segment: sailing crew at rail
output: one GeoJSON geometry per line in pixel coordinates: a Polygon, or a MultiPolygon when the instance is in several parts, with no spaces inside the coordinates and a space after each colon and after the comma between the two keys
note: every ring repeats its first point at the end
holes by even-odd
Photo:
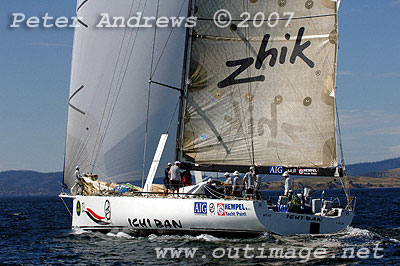
{"type": "Polygon", "coordinates": [[[253,197],[255,180],[254,172],[254,167],[250,167],[249,170],[250,171],[246,173],[243,179],[242,184],[244,185],[245,189],[245,195],[247,199],[248,200],[253,197]]]}
{"type": "Polygon", "coordinates": [[[235,171],[233,175],[234,175],[234,177],[232,185],[232,196],[237,197],[241,197],[241,193],[242,189],[239,175],[240,175],[238,171],[235,171]]]}
{"type": "Polygon", "coordinates": [[[164,177],[163,184],[164,182],[164,195],[167,196],[169,190],[171,190],[170,181],[170,169],[172,165],[171,163],[168,163],[167,167],[164,172],[165,176],[164,177]]]}
{"type": "Polygon", "coordinates": [[[179,195],[179,190],[181,182],[180,163],[179,161],[176,161],[174,165],[170,168],[170,180],[171,188],[174,195],[176,189],[177,192],[178,197],[179,195]]]}
{"type": "Polygon", "coordinates": [[[285,178],[285,189],[284,194],[285,196],[289,196],[289,191],[292,191],[293,185],[293,181],[291,177],[289,175],[287,171],[285,171],[282,176],[285,178]]]}
{"type": "Polygon", "coordinates": [[[83,195],[83,181],[82,183],[83,178],[80,172],[80,170],[78,166],[77,165],[75,172],[75,184],[72,188],[72,189],[70,190],[75,191],[76,196],[77,195],[83,195]]]}
{"type": "Polygon", "coordinates": [[[261,178],[259,174],[258,175],[258,171],[257,168],[254,168],[255,184],[255,188],[254,193],[256,201],[257,200],[261,200],[261,178]]]}
{"type": "Polygon", "coordinates": [[[231,195],[232,193],[232,178],[231,178],[229,173],[227,171],[224,175],[226,179],[224,183],[223,181],[224,189],[225,196],[226,195],[231,195]]]}
{"type": "Polygon", "coordinates": [[[192,185],[192,177],[191,173],[189,169],[188,169],[184,171],[182,175],[183,187],[190,186],[192,185]]]}

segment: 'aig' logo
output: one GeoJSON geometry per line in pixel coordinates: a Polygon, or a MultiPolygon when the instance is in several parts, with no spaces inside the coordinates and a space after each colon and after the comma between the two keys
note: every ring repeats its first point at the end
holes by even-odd
{"type": "Polygon", "coordinates": [[[199,215],[207,215],[207,203],[205,202],[195,202],[194,205],[194,214],[199,215]]]}

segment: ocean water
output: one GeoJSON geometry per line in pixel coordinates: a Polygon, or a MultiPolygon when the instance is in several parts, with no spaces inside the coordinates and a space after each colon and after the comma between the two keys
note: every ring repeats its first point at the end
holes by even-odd
{"type": "MultiPolygon", "coordinates": [[[[357,197],[356,216],[350,228],[344,232],[328,235],[283,237],[269,234],[265,234],[256,238],[241,239],[235,238],[220,238],[208,235],[192,236],[178,236],[170,235],[162,236],[150,235],[146,237],[135,237],[122,232],[105,234],[97,232],[88,232],[81,230],[70,230],[71,218],[60,199],[56,197],[0,198],[0,265],[195,265],[400,265],[400,189],[358,189],[351,192],[357,197]],[[157,250],[165,251],[165,248],[173,248],[182,250],[180,258],[173,258],[169,252],[164,258],[157,257],[157,250]],[[323,257],[307,256],[308,250],[313,253],[316,248],[324,248],[327,252],[323,257]],[[270,248],[284,248],[284,257],[270,256],[270,248]],[[185,257],[185,250],[197,251],[193,258],[185,257]],[[351,250],[344,255],[344,248],[354,249],[355,257],[351,257],[351,250]],[[293,247],[298,254],[286,253],[293,247]],[[379,248],[376,252],[380,259],[373,256],[374,248],[379,248]],[[366,249],[371,253],[366,255],[359,250],[366,249]],[[244,248],[253,249],[245,254],[244,248]],[[356,256],[359,251],[363,257],[356,256]],[[265,253],[261,254],[262,249],[265,253]]],[[[331,191],[326,193],[335,196],[339,191],[331,191]]],[[[276,195],[275,191],[269,194],[276,195]]]]}

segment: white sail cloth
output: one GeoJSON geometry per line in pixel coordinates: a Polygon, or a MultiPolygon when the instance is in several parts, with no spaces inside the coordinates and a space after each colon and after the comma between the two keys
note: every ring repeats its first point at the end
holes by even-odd
{"type": "Polygon", "coordinates": [[[67,132],[64,183],[70,187],[73,185],[73,173],[75,166],[79,166],[82,172],[94,172],[101,177],[118,181],[136,180],[147,174],[142,172],[144,167],[147,172],[156,149],[159,136],[166,130],[177,101],[179,93],[158,85],[149,85],[149,79],[180,88],[185,37],[185,28],[175,29],[168,28],[158,29],[155,36],[155,28],[100,28],[96,27],[101,20],[101,14],[107,13],[109,18],[118,17],[131,18],[141,11],[143,17],[172,16],[186,16],[188,5],[187,0],[162,1],[134,0],[120,0],[116,1],[102,0],[78,0],[78,15],[80,27],[76,29],[74,42],[67,132]],[[145,139],[147,108],[149,108],[149,118],[147,144],[145,151],[145,139]],[[143,152],[146,152],[146,164],[143,168],[143,152]],[[153,51],[154,39],[156,44],[153,51]]]}

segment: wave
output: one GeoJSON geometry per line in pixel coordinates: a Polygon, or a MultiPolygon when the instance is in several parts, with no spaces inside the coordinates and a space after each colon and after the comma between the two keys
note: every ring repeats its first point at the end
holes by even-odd
{"type": "Polygon", "coordinates": [[[72,228],[71,234],[73,235],[77,235],[88,234],[92,233],[92,232],[79,228],[74,228],[73,230],[72,228]]]}
{"type": "Polygon", "coordinates": [[[120,232],[122,231],[115,233],[110,232],[106,234],[109,237],[121,238],[128,239],[135,239],[135,237],[124,232],[120,232]]]}
{"type": "Polygon", "coordinates": [[[372,232],[367,229],[365,229],[355,228],[350,226],[347,230],[342,233],[344,233],[346,234],[342,237],[345,238],[361,237],[373,239],[377,234],[372,232]]]}
{"type": "Polygon", "coordinates": [[[228,241],[227,240],[227,238],[220,238],[210,235],[206,234],[202,234],[197,236],[187,235],[156,235],[152,234],[147,237],[148,240],[153,241],[161,241],[178,240],[197,241],[216,242],[228,241]]]}

